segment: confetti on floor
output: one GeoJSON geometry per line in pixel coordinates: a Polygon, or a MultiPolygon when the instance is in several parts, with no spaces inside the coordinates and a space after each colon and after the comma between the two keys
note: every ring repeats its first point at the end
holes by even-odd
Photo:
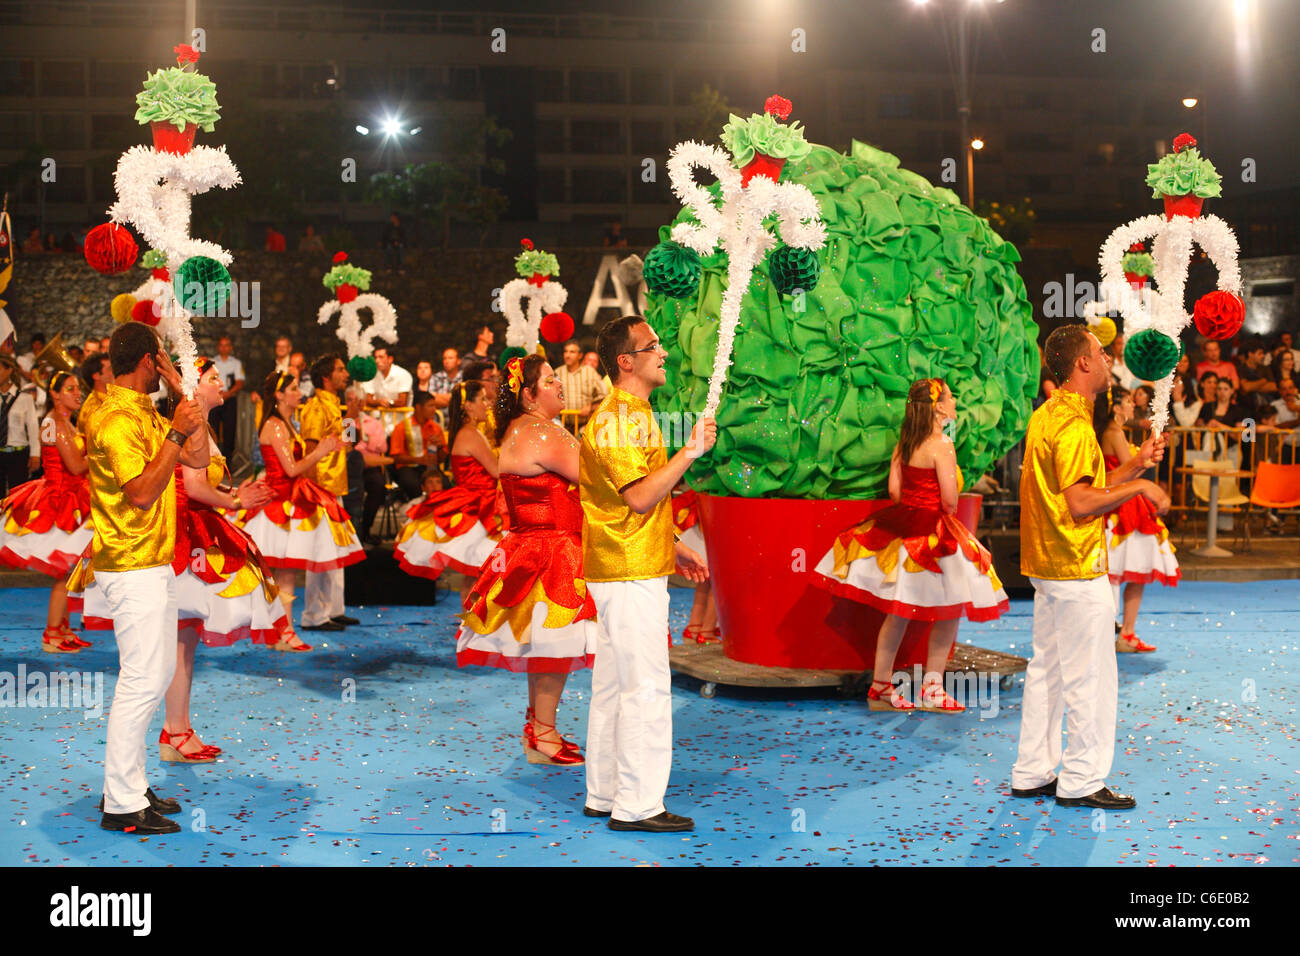
{"type": "MultiPolygon", "coordinates": [[[[697,820],[693,834],[616,833],[582,815],[583,771],[526,764],[519,740],[527,692],[523,676],[455,666],[451,606],[348,609],[364,623],[339,634],[316,634],[311,655],[280,654],[247,645],[199,650],[194,687],[194,723],[204,741],[225,748],[218,762],[199,766],[161,763],[156,752],[161,710],[151,726],[148,771],[153,788],[184,803],[181,835],[140,839],[98,829],[105,721],[118,664],[111,636],[91,634],[96,646],[75,656],[39,652],[46,591],[8,588],[0,632],[0,723],[0,865],[790,865],[1235,865],[1300,863],[1300,755],[1296,727],[1300,590],[1290,581],[1246,583],[1185,582],[1176,589],[1150,588],[1137,632],[1159,651],[1120,657],[1119,737],[1110,785],[1139,799],[1137,810],[1123,813],[1057,808],[1051,800],[1014,800],[1008,790],[1020,719],[1020,688],[980,687],[979,709],[961,716],[870,713],[862,699],[722,688],[705,700],[692,678],[674,678],[674,766],[666,806],[697,820]],[[104,714],[73,706],[16,706],[14,680],[47,682],[53,671],[83,672],[103,675],[104,714]]],[[[963,625],[958,640],[1029,656],[1032,603],[1019,599],[999,622],[963,625]]],[[[584,743],[590,672],[571,676],[560,713],[560,731],[584,743]]],[[[690,591],[672,591],[672,623],[679,635],[690,608],[690,591]]],[[[23,704],[41,703],[31,689],[23,704]]]]}

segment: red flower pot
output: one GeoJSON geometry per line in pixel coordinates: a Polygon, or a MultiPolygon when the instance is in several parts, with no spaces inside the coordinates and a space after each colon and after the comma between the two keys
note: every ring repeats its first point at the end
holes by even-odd
{"type": "Polygon", "coordinates": [[[155,150],[180,155],[186,154],[191,150],[196,130],[196,125],[192,123],[186,125],[183,130],[178,130],[174,124],[164,121],[152,121],[151,126],[152,135],[155,150]]]}
{"type": "Polygon", "coordinates": [[[1176,196],[1163,194],[1164,207],[1166,219],[1170,220],[1177,215],[1193,218],[1199,218],[1204,199],[1191,194],[1176,196]]]}
{"type": "Polygon", "coordinates": [[[1133,288],[1142,289],[1150,277],[1148,276],[1130,272],[1124,272],[1125,279],[1133,288]]]}
{"type": "Polygon", "coordinates": [[[750,162],[742,168],[742,186],[747,185],[752,178],[757,175],[765,175],[771,178],[774,182],[779,181],[780,174],[786,160],[772,157],[757,153],[750,162]]]}
{"type": "MultiPolygon", "coordinates": [[[[887,499],[867,501],[738,498],[699,494],[698,501],[725,654],[732,659],[760,665],[818,669],[867,670],[873,666],[876,636],[885,616],[868,605],[839,597],[811,583],[814,569],[838,533],[891,503],[887,499]]],[[[924,663],[931,623],[911,623],[894,663],[896,671],[924,663]]],[[[959,500],[958,518],[972,528],[978,516],[981,496],[968,494],[959,500]]]]}

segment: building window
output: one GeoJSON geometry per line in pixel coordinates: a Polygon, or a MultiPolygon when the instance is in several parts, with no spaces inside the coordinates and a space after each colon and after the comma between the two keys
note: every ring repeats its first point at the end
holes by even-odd
{"type": "Polygon", "coordinates": [[[536,133],[536,148],[539,153],[561,153],[566,152],[564,120],[557,118],[541,118],[537,120],[536,133]]]}
{"type": "Polygon", "coordinates": [[[627,198],[627,175],[625,168],[611,168],[573,169],[575,187],[572,201],[576,203],[624,204],[627,198]]]}
{"type": "Polygon", "coordinates": [[[84,167],[60,165],[57,169],[57,175],[53,182],[47,184],[46,201],[54,203],[83,203],[87,202],[86,176],[84,167]]]}
{"type": "Polygon", "coordinates": [[[35,60],[4,59],[0,61],[0,95],[13,96],[34,96],[36,91],[35,77],[36,73],[35,60]]]}
{"type": "Polygon", "coordinates": [[[880,95],[878,99],[878,117],[883,119],[900,118],[910,118],[913,114],[912,98],[908,93],[889,93],[880,95]]]}
{"type": "Polygon", "coordinates": [[[626,152],[621,122],[614,120],[575,120],[570,120],[570,152],[589,154],[620,154],[626,152]]]}
{"type": "MultiPolygon", "coordinates": [[[[86,127],[84,113],[42,113],[41,118],[41,145],[48,149],[86,149],[86,127]]],[[[57,174],[62,177],[64,170],[60,169],[57,174]]]]}
{"type": "Polygon", "coordinates": [[[630,80],[630,102],[635,105],[666,105],[670,100],[668,74],[660,71],[644,70],[632,70],[630,80]]]}
{"type": "Polygon", "coordinates": [[[91,118],[91,147],[97,149],[106,149],[123,150],[139,140],[139,125],[130,113],[108,113],[104,114],[93,114],[91,118]]]}
{"type": "Polygon", "coordinates": [[[34,114],[30,112],[0,112],[0,141],[6,149],[17,150],[23,149],[34,142],[35,136],[35,121],[34,114]]]}
{"type": "Polygon", "coordinates": [[[538,171],[537,200],[539,204],[562,204],[568,201],[566,182],[566,173],[565,169],[543,168],[538,171]]]}
{"type": "Polygon", "coordinates": [[[40,95],[45,96],[85,96],[85,63],[77,60],[47,60],[40,63],[40,95]]]}
{"type": "Polygon", "coordinates": [[[136,61],[107,61],[97,60],[92,63],[92,75],[90,95],[98,97],[119,96],[133,96],[141,89],[143,80],[149,71],[144,63],[136,61]]]}
{"type": "Polygon", "coordinates": [[[663,174],[663,164],[667,157],[656,157],[657,174],[654,180],[647,182],[642,180],[641,169],[639,165],[633,167],[632,190],[632,202],[640,204],[667,204],[673,200],[667,176],[663,174]]]}
{"type": "Polygon", "coordinates": [[[866,124],[870,119],[867,108],[867,94],[866,89],[862,84],[854,83],[843,83],[840,89],[839,114],[841,122],[856,124],[866,124]]]}
{"type": "Polygon", "coordinates": [[[633,153],[642,156],[655,154],[662,151],[670,145],[667,141],[663,123],[659,121],[632,121],[630,125],[631,135],[631,148],[633,153]]]}
{"type": "Polygon", "coordinates": [[[473,67],[452,67],[450,72],[449,93],[450,98],[456,100],[471,100],[476,99],[480,96],[478,70],[473,67]]]}
{"type": "Polygon", "coordinates": [[[537,69],[534,75],[534,88],[538,102],[546,102],[557,103],[565,101],[565,91],[564,72],[559,69],[537,69]]]}
{"type": "Polygon", "coordinates": [[[623,76],[617,71],[594,71],[574,70],[569,73],[570,101],[577,103],[621,103],[625,102],[623,76]]]}
{"type": "MultiPolygon", "coordinates": [[[[388,90],[388,71],[386,66],[348,65],[346,71],[348,90],[353,96],[365,96],[371,94],[386,94],[388,90]]],[[[264,89],[264,95],[274,95],[274,66],[268,66],[264,72],[264,76],[270,75],[271,86],[264,89]]]]}

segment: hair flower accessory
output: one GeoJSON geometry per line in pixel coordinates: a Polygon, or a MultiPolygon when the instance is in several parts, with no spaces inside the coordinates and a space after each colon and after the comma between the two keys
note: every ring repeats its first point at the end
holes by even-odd
{"type": "Polygon", "coordinates": [[[929,392],[930,400],[933,404],[939,400],[941,393],[941,387],[939,379],[929,379],[929,392]]]}
{"type": "Polygon", "coordinates": [[[523,380],[523,359],[517,356],[507,363],[508,386],[513,394],[518,397],[523,380]]]}

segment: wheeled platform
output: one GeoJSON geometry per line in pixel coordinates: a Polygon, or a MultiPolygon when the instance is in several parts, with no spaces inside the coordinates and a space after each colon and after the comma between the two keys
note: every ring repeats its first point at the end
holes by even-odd
{"type": "MultiPolygon", "coordinates": [[[[701,680],[701,696],[712,699],[718,685],[749,687],[798,689],[821,687],[837,688],[845,696],[864,695],[870,685],[871,673],[852,670],[823,670],[765,666],[737,661],[725,656],[721,644],[692,644],[672,645],[669,653],[670,665],[674,671],[701,680]]],[[[969,645],[957,644],[944,673],[996,675],[1001,690],[1011,690],[1016,674],[1025,672],[1028,662],[1026,658],[969,645]]]]}

